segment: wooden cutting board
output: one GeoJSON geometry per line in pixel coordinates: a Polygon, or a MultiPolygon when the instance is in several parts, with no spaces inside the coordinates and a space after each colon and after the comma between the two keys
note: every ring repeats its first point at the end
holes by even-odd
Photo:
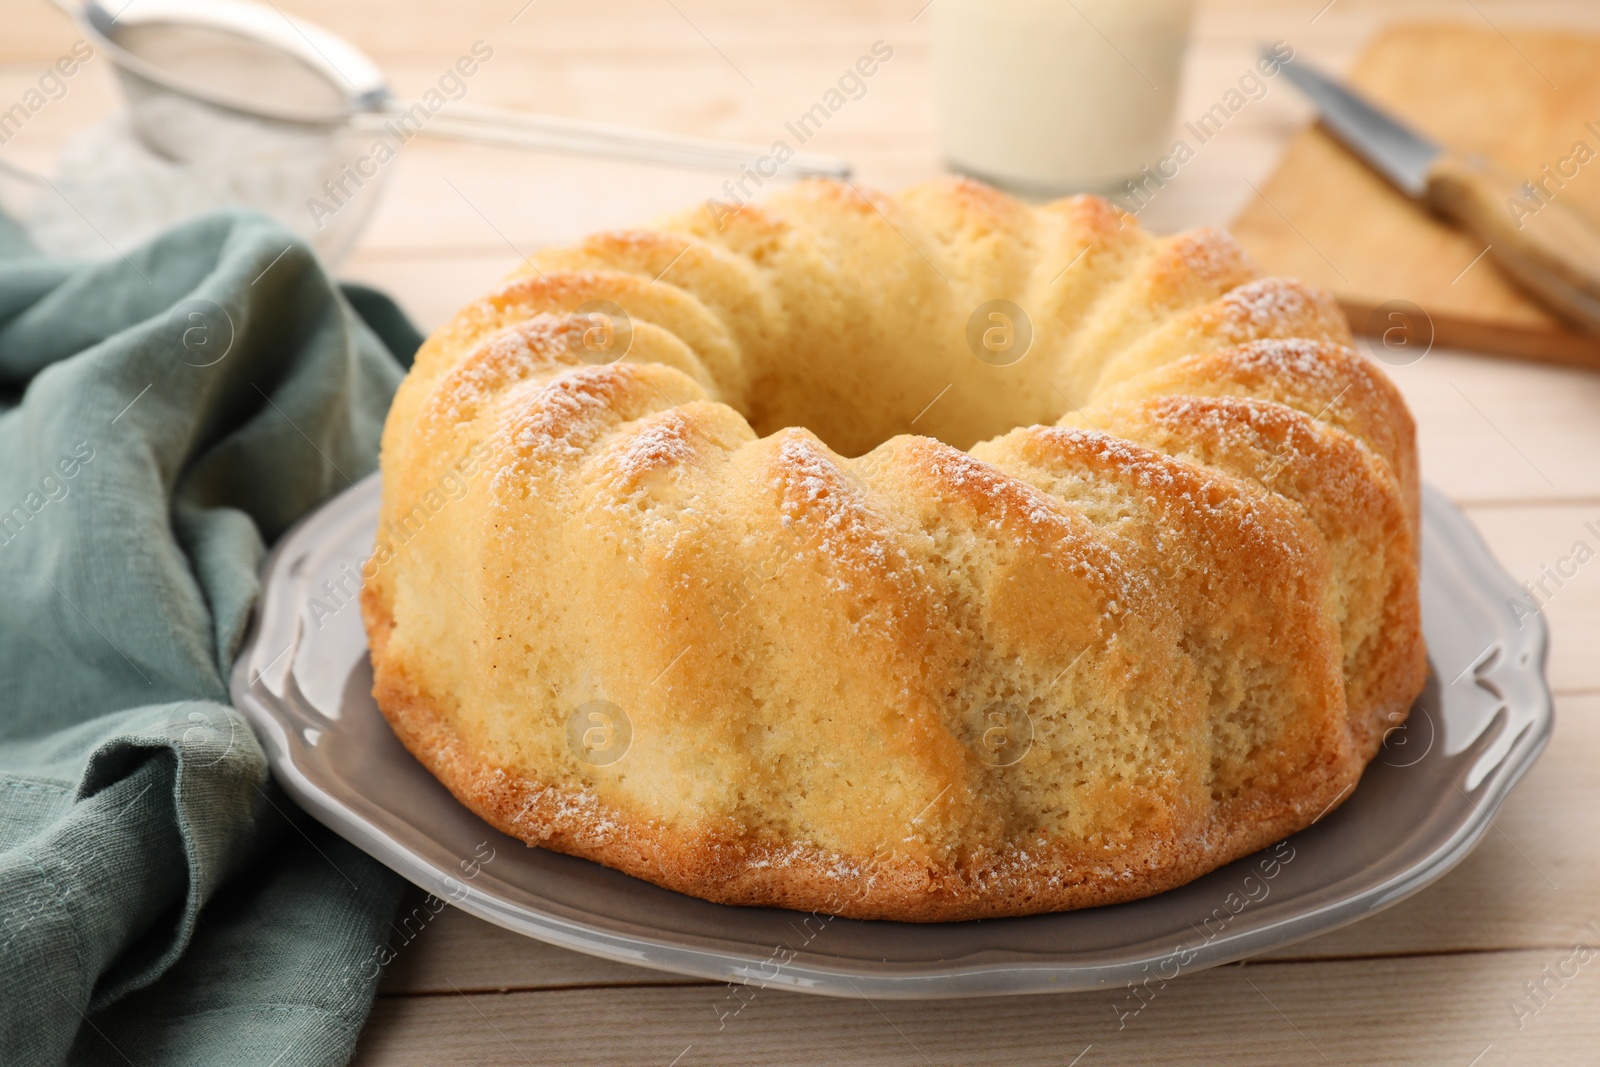
{"type": "MultiPolygon", "coordinates": [[[[1396,301],[1407,301],[1425,311],[1436,344],[1600,368],[1600,338],[1568,326],[1527,298],[1496,268],[1480,240],[1452,228],[1409,200],[1314,125],[1295,137],[1281,165],[1231,227],[1239,240],[1270,272],[1300,277],[1336,292],[1356,331],[1376,337],[1403,319],[1389,315],[1396,301]]],[[[1600,37],[1562,31],[1498,30],[1464,24],[1394,25],[1374,40],[1346,77],[1357,89],[1436,141],[1496,159],[1576,209],[1600,219],[1600,37]]]]}

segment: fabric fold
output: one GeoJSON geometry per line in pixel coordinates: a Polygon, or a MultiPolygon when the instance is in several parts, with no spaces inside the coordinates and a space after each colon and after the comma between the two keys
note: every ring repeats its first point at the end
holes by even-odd
{"type": "Polygon", "coordinates": [[[364,963],[384,937],[403,885],[397,877],[298,812],[271,782],[263,753],[244,718],[228,705],[227,676],[259,591],[257,571],[267,547],[304,513],[374,469],[384,412],[420,338],[391,301],[370,289],[340,290],[301,241],[262,217],[220,214],[191,222],[128,254],[96,264],[63,264],[29,250],[9,223],[0,226],[0,858],[0,1063],[337,1064],[348,1059],[376,987],[364,963]]]}

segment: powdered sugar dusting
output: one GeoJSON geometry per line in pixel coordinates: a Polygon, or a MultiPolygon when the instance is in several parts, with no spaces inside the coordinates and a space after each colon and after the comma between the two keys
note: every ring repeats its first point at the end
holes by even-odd
{"type": "Polygon", "coordinates": [[[1217,305],[1223,317],[1223,325],[1227,339],[1231,341],[1243,341],[1280,335],[1287,330],[1293,330],[1320,317],[1322,308],[1303,285],[1282,278],[1270,277],[1250,282],[1231,290],[1218,301],[1217,305]]]}
{"type": "Polygon", "coordinates": [[[675,406],[622,428],[590,469],[597,494],[592,498],[597,506],[614,515],[624,515],[639,528],[641,538],[655,544],[666,558],[671,556],[685,530],[682,518],[695,504],[694,494],[686,485],[687,472],[699,449],[710,443],[689,412],[675,406]]]}
{"type": "Polygon", "coordinates": [[[1332,345],[1300,339],[1258,339],[1232,350],[1229,355],[1237,365],[1262,376],[1279,376],[1289,379],[1343,387],[1340,377],[1365,368],[1364,362],[1349,349],[1334,349],[1332,345]],[[1343,354],[1347,358],[1338,358],[1333,351],[1343,354]]]}
{"type": "Polygon", "coordinates": [[[513,452],[500,477],[515,475],[549,477],[551,468],[579,461],[619,419],[614,409],[620,394],[638,373],[636,368],[621,364],[603,367],[579,367],[541,385],[507,428],[513,452]]]}
{"type": "MultiPolygon", "coordinates": [[[[886,520],[871,510],[860,488],[849,479],[815,439],[803,432],[785,431],[775,453],[769,484],[780,493],[779,520],[799,537],[802,546],[798,554],[809,555],[821,562],[831,587],[840,592],[865,591],[874,585],[891,584],[909,594],[923,565],[911,557],[901,539],[886,520]]],[[[903,608],[889,600],[882,600],[883,609],[896,616],[903,608]]]]}
{"type": "Polygon", "coordinates": [[[1258,272],[1255,264],[1231,236],[1224,231],[1206,227],[1178,234],[1169,239],[1168,254],[1175,258],[1185,276],[1182,280],[1187,283],[1202,282],[1225,283],[1252,276],[1258,272]]]}
{"type": "Polygon", "coordinates": [[[990,464],[954,448],[929,443],[921,449],[931,468],[946,485],[969,490],[985,503],[989,513],[986,524],[996,538],[1016,539],[1020,533],[1028,551],[1067,556],[1069,569],[1113,593],[1106,610],[1110,616],[1139,599],[1146,584],[1126,566],[1114,546],[1095,536],[1092,528],[1064,502],[990,464]]]}
{"type": "Polygon", "coordinates": [[[625,487],[635,485],[647,474],[678,467],[694,457],[695,449],[691,441],[702,433],[680,408],[672,408],[642,422],[636,430],[625,437],[613,461],[615,470],[625,487]]]}
{"type": "MultiPolygon", "coordinates": [[[[1140,531],[1153,534],[1160,541],[1171,533],[1190,531],[1187,536],[1195,538],[1206,525],[1235,530],[1249,543],[1270,547],[1287,561],[1303,557],[1304,546],[1279,523],[1266,519],[1257,504],[1275,498],[1255,496],[1230,477],[1207,472],[1140,445],[1098,431],[1069,427],[1036,427],[1027,432],[1057,445],[1064,453],[1082,452],[1103,462],[1116,473],[1115,479],[1102,479],[1093,484],[1102,494],[1132,491],[1142,491],[1146,514],[1117,514],[1110,525],[1122,527],[1132,522],[1140,531]]],[[[1199,558],[1205,568],[1221,562],[1207,555],[1199,558]]],[[[1088,479],[1094,472],[1072,471],[1072,476],[1088,479]]]]}
{"type": "Polygon", "coordinates": [[[476,416],[481,407],[511,384],[580,363],[568,348],[569,317],[539,315],[491,335],[445,376],[432,396],[433,409],[440,415],[456,422],[468,421],[476,416]]]}

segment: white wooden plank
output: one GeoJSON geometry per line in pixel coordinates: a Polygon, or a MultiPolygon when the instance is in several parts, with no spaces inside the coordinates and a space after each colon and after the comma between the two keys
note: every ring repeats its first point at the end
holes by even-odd
{"type": "Polygon", "coordinates": [[[905,1003],[823,999],[769,989],[736,997],[726,986],[380,998],[354,1061],[360,1065],[502,1062],[536,1064],[861,1064],[986,1063],[1067,1065],[1126,1064],[1440,1065],[1591,1063],[1600,1022],[1600,963],[1591,934],[1586,964],[1577,963],[1570,945],[1555,949],[1300,964],[1272,963],[1223,968],[1151,988],[1142,1007],[1126,989],[1075,995],[905,1003]],[[1523,983],[1543,981],[1550,991],[1535,1002],[1523,983]],[[1559,986],[1546,976],[1559,968],[1570,974],[1559,986]],[[1520,1022],[1510,1006],[1518,997],[1526,1004],[1520,1022]]]}
{"type": "Polygon", "coordinates": [[[1522,604],[1506,603],[1507,618],[1520,623],[1527,618],[1526,611],[1537,609],[1551,630],[1551,651],[1547,677],[1558,691],[1596,690],[1600,683],[1600,567],[1594,556],[1600,552],[1600,500],[1557,506],[1523,507],[1475,506],[1467,510],[1504,566],[1517,582],[1526,583],[1522,604]]]}

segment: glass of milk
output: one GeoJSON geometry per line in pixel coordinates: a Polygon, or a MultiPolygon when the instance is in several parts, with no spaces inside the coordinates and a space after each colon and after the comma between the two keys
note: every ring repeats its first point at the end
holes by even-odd
{"type": "Polygon", "coordinates": [[[933,0],[934,54],[945,158],[954,169],[1020,192],[1047,195],[1088,191],[1108,192],[1167,153],[1194,0],[933,0]]]}

